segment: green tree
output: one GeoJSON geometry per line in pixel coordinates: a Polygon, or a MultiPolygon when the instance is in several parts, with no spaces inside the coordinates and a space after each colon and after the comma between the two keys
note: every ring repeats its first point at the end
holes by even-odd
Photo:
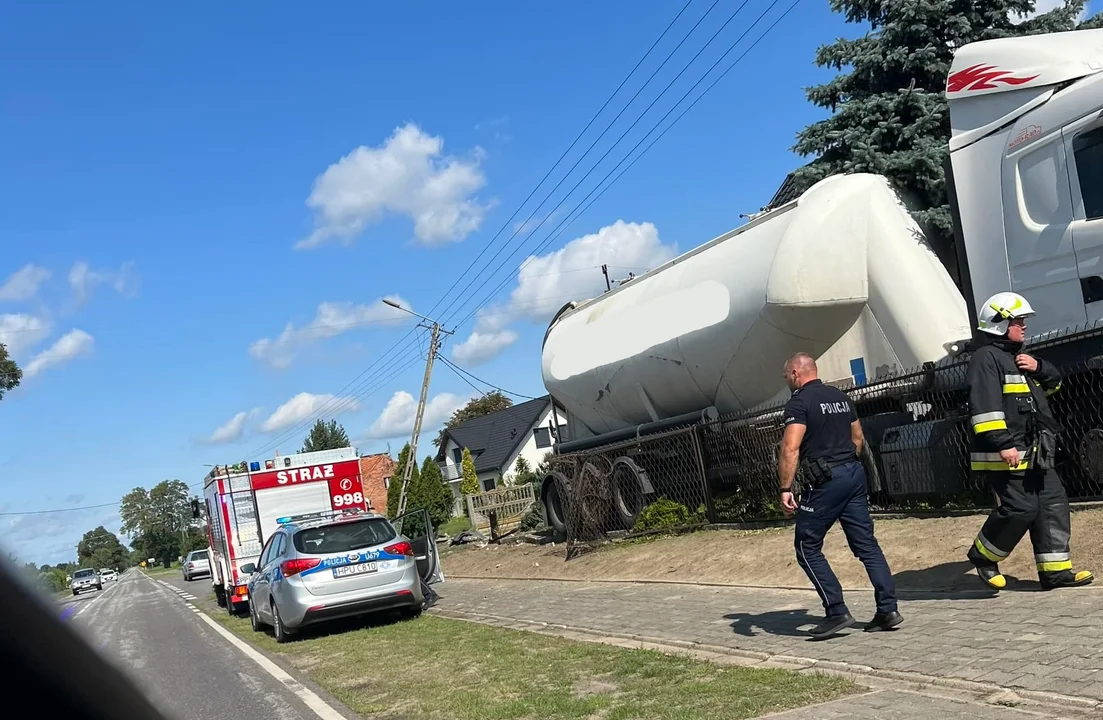
{"type": "MultiPolygon", "coordinates": [[[[848,22],[868,24],[870,31],[857,39],[839,39],[816,50],[816,65],[840,71],[830,82],[805,89],[810,102],[833,113],[801,131],[793,150],[814,160],[793,174],[796,190],[803,191],[822,178],[839,173],[866,172],[885,175],[912,206],[913,214],[943,258],[953,268],[952,235],[944,175],[950,132],[948,107],[944,91],[955,48],[974,41],[1074,29],[1085,2],[1076,0],[1029,20],[1014,23],[1035,10],[1035,0],[980,0],[950,3],[933,0],[831,0],[832,10],[844,14],[848,22]]],[[[1098,14],[1084,25],[1093,27],[1101,22],[1098,14]]]]}
{"type": "Polygon", "coordinates": [[[170,566],[173,559],[185,553],[188,546],[188,531],[198,527],[198,522],[191,517],[190,496],[187,485],[180,480],[165,480],[148,490],[138,487],[123,496],[121,504],[122,532],[132,538],[131,546],[147,557],[154,557],[166,567],[170,566]]]}
{"type": "Polygon", "coordinates": [[[460,486],[461,493],[465,496],[480,493],[480,486],[472,456],[468,449],[464,447],[463,451],[461,464],[463,477],[460,486]]]}
{"type": "Polygon", "coordinates": [[[19,385],[22,377],[22,371],[10,357],[6,346],[0,342],[0,399],[3,399],[4,393],[13,389],[19,385]]]}
{"type": "Polygon", "coordinates": [[[434,445],[439,447],[443,437],[444,430],[456,427],[469,420],[480,417],[512,407],[513,403],[511,399],[499,391],[495,390],[480,397],[472,399],[463,407],[455,411],[434,440],[434,445]]]}
{"type": "Polygon", "coordinates": [[[128,552],[115,534],[107,530],[103,526],[99,526],[94,529],[86,532],[78,543],[77,548],[78,562],[83,566],[99,569],[106,568],[122,568],[128,565],[128,552]]]}
{"type": "Polygon", "coordinates": [[[326,422],[319,418],[304,441],[301,452],[308,452],[349,447],[351,443],[344,428],[334,420],[326,422]]]}
{"type": "Polygon", "coordinates": [[[408,496],[407,511],[422,508],[427,510],[434,529],[439,528],[451,518],[454,504],[452,492],[444,481],[440,467],[431,456],[426,456],[420,470],[417,483],[413,483],[408,496]]]}
{"type": "MultiPolygon", "coordinates": [[[[387,516],[393,519],[396,517],[400,501],[402,483],[407,462],[413,462],[412,474],[410,480],[410,486],[407,490],[408,496],[411,488],[417,484],[419,475],[416,459],[411,461],[409,444],[407,443],[400,453],[392,474],[387,493],[387,516]]],[[[409,496],[406,505],[410,507],[409,496]]]]}

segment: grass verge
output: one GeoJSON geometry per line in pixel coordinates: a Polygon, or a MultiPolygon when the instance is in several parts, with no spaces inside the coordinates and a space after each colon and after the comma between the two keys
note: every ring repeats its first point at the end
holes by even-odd
{"type": "Polygon", "coordinates": [[[162,577],[175,574],[181,572],[178,566],[167,568],[166,568],[160,566],[152,568],[138,568],[149,577],[162,577]]]}
{"type": "Polygon", "coordinates": [[[820,674],[800,674],[782,670],[723,666],[649,650],[634,650],[575,641],[425,615],[419,619],[375,625],[342,623],[278,646],[270,635],[253,633],[247,620],[216,612],[211,616],[239,635],[287,661],[364,718],[386,718],[484,720],[600,718],[606,720],[634,718],[734,720],[830,700],[855,692],[855,685],[842,678],[820,674]]]}

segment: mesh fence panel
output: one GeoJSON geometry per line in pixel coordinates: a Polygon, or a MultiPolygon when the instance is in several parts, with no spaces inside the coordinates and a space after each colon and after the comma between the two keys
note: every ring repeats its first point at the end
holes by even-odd
{"type": "MultiPolygon", "coordinates": [[[[783,421],[781,404],[696,425],[551,458],[551,482],[556,482],[569,542],[591,544],[607,539],[612,531],[639,533],[658,528],[781,519],[782,515],[778,497],[777,461],[783,421]]],[[[970,435],[966,358],[938,365],[884,377],[862,385],[838,385],[856,403],[866,440],[862,459],[868,473],[871,509],[905,511],[986,508],[995,502],[982,477],[968,470],[970,435]]],[[[1026,351],[1053,362],[1063,373],[1060,391],[1048,398],[1052,411],[1064,428],[1059,440],[1057,469],[1072,500],[1098,499],[1103,490],[1103,328],[1070,332],[1031,344],[1026,351]]]]}

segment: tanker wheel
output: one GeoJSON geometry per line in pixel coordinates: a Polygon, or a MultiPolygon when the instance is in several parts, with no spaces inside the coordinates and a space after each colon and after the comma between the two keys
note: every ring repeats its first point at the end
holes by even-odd
{"type": "Polygon", "coordinates": [[[602,538],[606,531],[617,526],[613,518],[612,507],[613,503],[609,480],[609,476],[601,471],[597,464],[587,461],[583,466],[572,488],[572,527],[574,539],[589,540],[602,538]]]}
{"type": "Polygon", "coordinates": [[[620,457],[613,464],[611,479],[614,511],[621,527],[626,530],[631,530],[647,503],[643,489],[645,482],[648,484],[646,471],[641,468],[631,459],[627,457],[620,457]]]}
{"type": "Polygon", "coordinates": [[[568,506],[566,500],[568,496],[570,484],[565,475],[557,471],[552,471],[545,478],[541,485],[541,500],[544,506],[546,522],[558,535],[566,535],[568,516],[566,510],[568,506]]]}

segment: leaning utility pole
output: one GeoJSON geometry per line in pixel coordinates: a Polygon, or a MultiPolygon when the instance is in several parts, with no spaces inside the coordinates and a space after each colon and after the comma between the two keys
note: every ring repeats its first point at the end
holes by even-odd
{"type": "Polygon", "coordinates": [[[418,326],[430,329],[430,338],[422,387],[416,413],[407,461],[403,474],[399,503],[396,513],[396,517],[405,514],[409,486],[414,466],[417,462],[417,446],[421,429],[434,361],[440,346],[440,333],[451,334],[451,331],[443,330],[438,322],[405,308],[393,301],[384,298],[384,303],[390,306],[422,318],[427,321],[428,325],[422,323],[418,326]]]}

